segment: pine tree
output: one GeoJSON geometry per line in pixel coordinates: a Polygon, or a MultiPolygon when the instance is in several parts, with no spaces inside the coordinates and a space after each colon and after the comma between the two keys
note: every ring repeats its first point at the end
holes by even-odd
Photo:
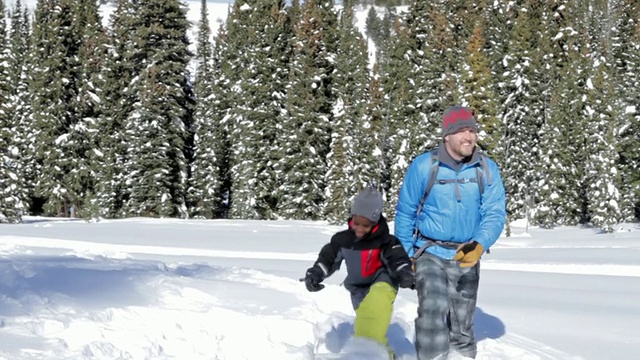
{"type": "Polygon", "coordinates": [[[498,109],[497,108],[496,97],[493,91],[493,79],[490,67],[489,60],[484,52],[485,47],[484,30],[484,26],[481,20],[479,20],[467,46],[467,54],[463,68],[463,72],[461,76],[462,84],[462,103],[474,110],[476,120],[482,125],[482,130],[479,135],[479,142],[498,163],[502,163],[500,147],[500,141],[504,132],[500,122],[497,116],[498,109]]]}
{"type": "Polygon", "coordinates": [[[384,38],[384,30],[382,20],[379,18],[375,7],[371,6],[369,8],[365,22],[365,33],[367,37],[371,39],[378,49],[379,48],[384,38]]]}
{"type": "Polygon", "coordinates": [[[26,209],[26,189],[21,177],[20,148],[17,140],[19,128],[12,115],[14,109],[14,101],[13,82],[16,70],[21,70],[11,67],[12,56],[10,52],[11,48],[7,40],[7,36],[4,2],[0,2],[0,119],[0,154],[0,222],[21,223],[22,215],[26,209]]]}
{"type": "Polygon", "coordinates": [[[414,117],[408,119],[413,128],[410,138],[412,151],[411,155],[414,156],[436,146],[441,140],[441,131],[442,118],[444,111],[451,106],[460,104],[458,89],[460,69],[463,59],[460,48],[456,45],[459,40],[452,28],[452,24],[447,16],[448,11],[445,4],[416,1],[407,20],[413,40],[413,49],[409,52],[410,59],[414,67],[412,80],[415,112],[414,117]]]}
{"type": "Polygon", "coordinates": [[[124,132],[125,121],[133,109],[133,104],[138,101],[138,94],[131,91],[126,91],[130,86],[133,79],[139,75],[143,68],[146,57],[143,52],[137,50],[137,45],[133,43],[133,35],[138,25],[136,21],[136,12],[140,5],[139,0],[118,0],[115,10],[110,19],[109,47],[109,54],[105,61],[103,72],[104,83],[102,89],[105,100],[98,126],[100,156],[96,157],[94,161],[97,165],[99,170],[96,174],[95,202],[100,210],[101,216],[110,218],[124,216],[123,205],[129,198],[129,185],[125,183],[125,163],[128,159],[127,150],[127,139],[124,132]]]}
{"type": "MultiPolygon", "coordinates": [[[[505,69],[509,64],[504,60],[510,58],[509,48],[511,35],[519,4],[512,2],[497,1],[486,5],[478,15],[484,24],[483,33],[485,38],[483,53],[490,69],[491,81],[488,85],[490,91],[493,95],[493,102],[495,106],[495,120],[500,122],[490,127],[490,131],[482,130],[488,134],[480,137],[481,146],[487,146],[483,143],[493,143],[491,156],[502,170],[506,167],[505,159],[507,151],[507,143],[505,136],[504,116],[506,112],[506,99],[510,95],[509,80],[505,77],[511,73],[505,69]]],[[[507,212],[506,233],[510,237],[510,227],[511,217],[507,212]]],[[[503,181],[507,181],[507,177],[503,170],[502,175],[503,181]]],[[[512,200],[507,197],[508,203],[512,200]]]]}
{"type": "Polygon", "coordinates": [[[19,0],[15,4],[10,14],[11,24],[9,31],[9,54],[10,78],[7,83],[12,84],[8,114],[14,127],[12,138],[18,152],[18,157],[15,163],[17,167],[17,175],[22,184],[21,188],[15,190],[15,194],[24,200],[24,212],[35,210],[35,182],[40,169],[38,163],[35,159],[35,129],[32,125],[32,118],[31,95],[29,91],[29,86],[31,43],[31,14],[29,10],[23,7],[19,0]]]}
{"type": "Polygon", "coordinates": [[[343,9],[340,20],[340,38],[336,60],[336,71],[331,85],[337,99],[334,107],[330,151],[327,157],[326,194],[325,212],[328,220],[338,222],[347,218],[351,196],[370,184],[377,182],[380,171],[381,159],[379,148],[381,147],[379,129],[375,128],[366,114],[366,106],[368,102],[368,94],[367,89],[369,81],[367,62],[367,46],[359,31],[355,28],[353,8],[343,9]]]}
{"type": "Polygon", "coordinates": [[[586,126],[583,114],[586,79],[585,74],[586,61],[583,54],[574,22],[582,17],[576,13],[578,8],[572,0],[559,0],[544,2],[543,19],[548,22],[542,24],[548,31],[551,51],[547,56],[549,63],[548,71],[552,80],[548,114],[542,127],[540,142],[540,163],[537,169],[542,176],[537,187],[535,220],[541,227],[552,227],[556,225],[573,225],[586,220],[586,197],[584,181],[584,158],[588,155],[583,152],[586,139],[584,131],[586,126]]]}
{"type": "Polygon", "coordinates": [[[37,162],[43,167],[36,186],[36,193],[46,200],[44,208],[47,214],[67,216],[71,206],[77,207],[82,204],[88,186],[85,172],[87,165],[87,129],[78,123],[77,105],[80,35],[74,25],[76,20],[72,0],[47,0],[38,3],[34,28],[34,58],[30,91],[33,96],[32,102],[35,126],[38,134],[35,142],[37,162]]]}
{"type": "Polygon", "coordinates": [[[278,215],[277,210],[280,199],[277,189],[280,181],[276,167],[283,155],[278,144],[280,133],[282,113],[285,101],[288,54],[287,44],[288,38],[284,1],[251,0],[253,1],[236,1],[228,22],[227,34],[229,49],[229,53],[237,53],[231,60],[234,73],[229,75],[234,93],[234,104],[230,109],[230,140],[233,145],[231,170],[233,181],[231,191],[230,216],[237,218],[275,219],[278,215]]]}
{"type": "Polygon", "coordinates": [[[185,6],[178,0],[145,0],[140,3],[136,13],[138,26],[136,25],[131,41],[138,46],[133,55],[141,57],[145,66],[137,77],[132,80],[127,92],[137,94],[138,100],[133,105],[132,111],[126,119],[124,127],[128,145],[127,153],[128,157],[124,166],[130,197],[123,207],[128,216],[186,217],[188,215],[185,202],[188,164],[184,152],[191,130],[189,117],[191,104],[187,73],[187,65],[191,56],[187,34],[188,25],[185,6]]]}
{"type": "MultiPolygon", "coordinates": [[[[383,91],[382,77],[380,74],[380,63],[374,63],[369,85],[368,88],[368,102],[366,110],[366,116],[370,125],[372,135],[371,140],[368,144],[370,147],[368,152],[373,156],[367,165],[372,172],[370,183],[376,185],[383,194],[387,192],[389,188],[390,165],[388,162],[388,157],[390,145],[389,138],[391,134],[389,132],[389,125],[384,117],[386,100],[383,91]]],[[[386,217],[392,217],[391,213],[386,213],[386,217]]]]}
{"type": "Polygon", "coordinates": [[[413,64],[407,61],[407,57],[415,48],[415,42],[411,35],[410,29],[398,18],[394,24],[394,35],[389,38],[385,44],[384,56],[379,58],[380,66],[381,87],[385,96],[381,104],[383,120],[383,137],[386,141],[383,157],[389,180],[383,185],[388,195],[385,204],[385,212],[393,219],[399,191],[403,181],[405,173],[414,155],[417,151],[412,148],[412,137],[417,126],[406,119],[415,118],[415,109],[412,105],[414,98],[414,84],[411,80],[414,72],[413,64]]]}
{"type": "Polygon", "coordinates": [[[588,85],[589,95],[586,111],[589,121],[590,140],[588,144],[590,154],[586,162],[586,173],[589,190],[587,194],[589,211],[592,224],[606,232],[613,232],[613,226],[621,221],[620,203],[620,193],[618,189],[619,177],[617,166],[618,155],[616,150],[617,140],[615,133],[615,123],[616,115],[613,104],[613,88],[608,75],[610,69],[604,61],[603,57],[594,59],[593,76],[590,77],[588,85]]]}
{"type": "Polygon", "coordinates": [[[502,158],[505,186],[509,194],[508,213],[513,218],[529,217],[529,211],[536,191],[535,187],[539,180],[538,164],[539,144],[539,134],[543,117],[538,89],[540,88],[536,76],[536,70],[533,66],[537,64],[538,55],[537,50],[538,43],[535,38],[537,31],[535,25],[541,19],[532,17],[531,8],[523,7],[517,14],[514,25],[511,31],[508,49],[509,54],[503,61],[507,65],[501,80],[505,83],[505,92],[507,96],[502,105],[505,137],[503,141],[504,154],[502,158]]]}
{"type": "Polygon", "coordinates": [[[280,215],[286,218],[309,219],[319,219],[324,212],[327,165],[326,160],[330,145],[329,131],[332,123],[334,94],[332,92],[332,85],[335,62],[337,38],[335,33],[337,17],[334,11],[333,1],[322,1],[310,0],[303,3],[300,13],[300,20],[294,25],[293,51],[289,69],[290,73],[286,106],[287,117],[284,123],[281,147],[284,151],[283,159],[278,166],[280,173],[285,174],[282,185],[282,196],[278,206],[280,215]]]}
{"type": "Polygon", "coordinates": [[[99,133],[99,120],[102,115],[104,99],[102,95],[103,79],[101,75],[104,60],[107,55],[107,36],[102,26],[97,4],[92,0],[80,0],[75,2],[74,12],[77,16],[75,23],[76,31],[80,36],[80,46],[78,52],[79,63],[76,110],[78,119],[77,128],[87,129],[80,132],[75,132],[78,139],[84,145],[80,157],[85,162],[81,165],[77,165],[77,172],[76,179],[83,183],[82,194],[82,206],[77,211],[78,215],[86,218],[99,216],[98,204],[95,199],[95,181],[100,165],[99,158],[102,154],[99,148],[99,141],[95,135],[99,133]]]}
{"type": "Polygon", "coordinates": [[[585,182],[589,189],[586,194],[588,211],[591,223],[606,232],[613,232],[613,226],[619,222],[621,217],[619,204],[620,196],[619,189],[617,141],[615,134],[617,114],[615,108],[611,65],[606,61],[611,48],[608,4],[594,1],[589,8],[587,18],[588,29],[583,33],[585,46],[591,65],[586,68],[587,75],[585,116],[588,122],[587,132],[589,140],[586,145],[588,155],[585,166],[585,182]]]}
{"type": "Polygon", "coordinates": [[[195,87],[196,105],[194,120],[195,137],[194,161],[191,167],[192,176],[188,193],[190,213],[196,217],[213,218],[216,212],[220,184],[218,163],[221,156],[216,152],[216,144],[218,140],[216,136],[219,123],[216,122],[216,114],[212,105],[215,100],[216,94],[214,87],[220,72],[217,68],[220,64],[215,61],[211,40],[211,30],[209,23],[206,0],[202,0],[197,42],[195,87]]]}
{"type": "Polygon", "coordinates": [[[455,57],[461,61],[464,59],[464,50],[469,42],[469,40],[477,29],[478,23],[489,3],[493,3],[493,1],[481,0],[444,0],[442,3],[443,8],[448,10],[447,18],[450,23],[451,33],[456,46],[449,51],[453,52],[455,57]]]}
{"type": "Polygon", "coordinates": [[[615,87],[619,120],[616,131],[619,135],[619,156],[621,203],[622,218],[627,221],[640,218],[640,152],[636,149],[640,148],[640,28],[640,24],[637,20],[637,15],[640,10],[640,2],[633,0],[622,0],[614,3],[614,16],[616,20],[612,36],[612,56],[614,64],[615,87]]]}

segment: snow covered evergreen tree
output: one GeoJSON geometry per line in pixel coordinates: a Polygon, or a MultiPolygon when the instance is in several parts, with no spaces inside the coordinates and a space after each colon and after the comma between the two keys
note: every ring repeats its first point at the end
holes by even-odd
{"type": "Polygon", "coordinates": [[[606,232],[614,231],[613,225],[617,224],[621,218],[620,210],[619,173],[617,167],[618,160],[616,128],[617,111],[616,110],[611,65],[607,60],[611,48],[610,38],[610,17],[608,4],[595,0],[589,7],[586,13],[587,25],[583,34],[590,65],[585,70],[587,74],[586,93],[586,104],[584,114],[588,122],[587,135],[589,140],[585,144],[588,155],[585,166],[585,182],[588,186],[587,197],[587,206],[591,223],[606,232]]]}
{"type": "Polygon", "coordinates": [[[18,158],[16,159],[17,175],[21,182],[22,187],[15,190],[15,195],[21,197],[25,203],[24,208],[25,213],[36,207],[34,203],[36,176],[39,172],[39,166],[35,158],[35,130],[31,122],[32,118],[31,95],[28,88],[31,45],[31,13],[19,0],[14,3],[14,8],[10,11],[11,25],[9,32],[8,48],[9,48],[10,77],[8,81],[11,85],[11,98],[9,103],[10,109],[7,110],[12,119],[11,121],[14,127],[12,138],[18,152],[18,158]]]}
{"type": "Polygon", "coordinates": [[[354,25],[354,15],[352,7],[347,7],[341,12],[339,33],[340,39],[337,51],[336,70],[333,77],[332,88],[336,98],[333,115],[330,151],[327,156],[326,193],[326,203],[325,210],[327,218],[331,221],[340,222],[345,220],[349,213],[351,196],[362,189],[378,180],[378,175],[381,171],[380,136],[380,129],[374,127],[367,113],[369,75],[366,43],[354,25]]]}
{"type": "Polygon", "coordinates": [[[412,103],[406,104],[413,113],[402,121],[410,123],[410,134],[407,138],[410,142],[410,157],[415,156],[438,145],[441,140],[441,128],[444,111],[451,106],[460,104],[458,88],[458,81],[460,74],[460,66],[462,62],[461,49],[455,46],[459,40],[453,30],[453,26],[446,14],[448,10],[446,3],[428,2],[421,2],[417,1],[407,18],[407,23],[411,36],[411,49],[407,55],[412,67],[412,75],[408,78],[412,86],[411,93],[412,103]]]}
{"type": "Polygon", "coordinates": [[[279,194],[277,190],[280,180],[276,167],[283,155],[278,142],[282,127],[281,119],[286,99],[287,66],[289,53],[288,42],[290,32],[287,28],[287,18],[283,1],[249,0],[235,1],[227,23],[227,50],[232,70],[229,76],[234,98],[229,110],[231,154],[231,175],[233,179],[231,186],[229,217],[240,218],[275,219],[278,215],[279,194]]]}
{"type": "Polygon", "coordinates": [[[184,217],[188,215],[185,201],[187,182],[187,161],[184,151],[191,132],[190,115],[192,103],[188,80],[187,67],[191,55],[187,35],[188,24],[185,5],[178,0],[144,0],[139,4],[135,16],[136,25],[131,36],[131,44],[137,44],[131,55],[140,59],[143,68],[132,80],[125,92],[136,94],[137,100],[133,103],[132,110],[125,120],[124,126],[127,145],[127,158],[124,164],[125,176],[129,197],[122,207],[128,216],[184,217]]]}
{"type": "Polygon", "coordinates": [[[481,130],[479,134],[479,143],[498,163],[502,164],[501,142],[504,132],[502,125],[498,117],[498,106],[496,96],[493,90],[493,79],[489,59],[485,53],[484,23],[480,17],[466,48],[466,54],[461,76],[462,104],[474,109],[475,117],[481,126],[481,130]]]}
{"type": "Polygon", "coordinates": [[[99,210],[95,195],[95,183],[96,175],[100,170],[100,161],[96,161],[102,154],[99,148],[99,120],[104,109],[102,91],[104,84],[101,74],[107,54],[107,37],[102,25],[97,5],[94,0],[77,0],[74,10],[77,15],[74,25],[78,34],[80,34],[80,46],[78,52],[79,69],[78,78],[77,103],[76,108],[78,120],[76,127],[84,131],[77,132],[78,140],[86,145],[82,157],[87,159],[85,165],[77,169],[77,179],[84,183],[82,202],[82,207],[76,207],[76,214],[86,218],[99,216],[99,210]]]}
{"type": "Polygon", "coordinates": [[[624,220],[640,219],[640,150],[640,89],[640,24],[637,15],[640,11],[640,2],[633,0],[621,0],[613,3],[611,16],[615,16],[615,22],[611,28],[612,48],[611,52],[614,69],[617,114],[618,120],[616,134],[619,138],[618,146],[619,157],[621,204],[621,215],[624,220]]]}
{"type": "Polygon", "coordinates": [[[280,145],[284,155],[277,168],[282,177],[281,191],[282,195],[278,204],[279,214],[285,218],[308,219],[320,219],[324,214],[327,165],[327,156],[330,146],[330,138],[328,134],[332,126],[334,95],[331,85],[336,64],[337,40],[337,19],[333,1],[317,0],[310,0],[301,5],[299,19],[294,22],[293,52],[289,67],[289,75],[288,94],[286,104],[286,117],[283,123],[283,136],[280,145]]]}
{"type": "Polygon", "coordinates": [[[126,119],[133,110],[133,105],[140,98],[136,92],[128,91],[132,81],[139,75],[143,68],[147,57],[133,42],[133,35],[139,24],[136,20],[136,11],[140,5],[138,0],[117,0],[116,7],[109,20],[109,54],[106,59],[102,75],[104,79],[103,89],[104,105],[98,125],[100,156],[93,159],[99,166],[96,176],[95,200],[103,217],[120,217],[125,215],[123,208],[124,204],[129,198],[129,188],[125,181],[125,163],[127,159],[127,140],[124,129],[126,119]]]}
{"type": "Polygon", "coordinates": [[[89,179],[87,169],[89,165],[87,153],[89,148],[87,128],[78,118],[79,54],[81,43],[81,34],[75,26],[78,21],[78,14],[75,10],[76,1],[66,0],[47,0],[38,2],[34,26],[34,53],[30,83],[30,91],[32,96],[33,118],[37,136],[35,143],[36,149],[36,158],[41,167],[41,173],[36,184],[36,194],[45,199],[44,211],[49,215],[68,216],[72,206],[76,208],[82,207],[89,185],[89,179]]]}
{"type": "Polygon", "coordinates": [[[385,168],[388,173],[388,181],[384,186],[387,193],[387,200],[385,204],[385,212],[393,219],[399,191],[403,181],[405,173],[416,151],[411,148],[414,125],[406,119],[414,116],[415,108],[411,105],[414,99],[413,64],[407,61],[407,57],[415,48],[415,43],[412,38],[410,28],[398,18],[394,24],[393,35],[384,44],[385,49],[380,53],[385,54],[379,58],[381,87],[385,95],[381,105],[384,124],[384,131],[382,137],[386,141],[383,156],[385,168]]]}
{"type": "MultiPolygon", "coordinates": [[[[191,168],[190,186],[188,190],[188,202],[191,215],[197,217],[211,218],[215,216],[219,193],[220,182],[218,161],[220,156],[217,152],[216,144],[219,140],[216,136],[219,124],[214,105],[216,95],[215,82],[220,80],[219,64],[214,56],[211,39],[211,29],[209,23],[209,17],[206,0],[202,0],[197,40],[195,89],[196,103],[194,118],[195,141],[194,158],[191,168]]],[[[222,42],[222,38],[218,36],[217,47],[222,42]]]]}
{"type": "Polygon", "coordinates": [[[586,210],[584,182],[584,160],[586,155],[584,151],[586,122],[583,114],[586,79],[584,72],[586,62],[582,53],[574,22],[577,9],[571,0],[547,1],[545,11],[550,15],[543,18],[550,22],[543,24],[549,29],[551,45],[550,64],[549,71],[555,79],[549,105],[549,114],[542,127],[540,145],[540,162],[537,169],[542,176],[537,188],[535,221],[542,227],[549,228],[558,225],[574,225],[585,220],[586,210]]]}
{"type": "Polygon", "coordinates": [[[5,15],[4,2],[0,2],[0,222],[21,223],[22,214],[27,210],[26,187],[21,173],[22,165],[20,155],[20,128],[13,115],[15,108],[14,83],[21,69],[13,66],[13,57],[11,53],[12,46],[8,41],[5,15]]]}
{"type": "Polygon", "coordinates": [[[510,33],[508,45],[508,54],[504,59],[505,69],[501,78],[504,83],[506,97],[501,106],[502,119],[504,123],[503,156],[500,156],[505,186],[509,194],[508,213],[513,218],[524,218],[531,209],[539,180],[538,164],[539,144],[539,134],[543,119],[543,99],[540,90],[541,86],[536,75],[536,65],[541,65],[539,51],[540,43],[539,34],[540,29],[536,26],[541,20],[530,7],[521,7],[518,11],[513,27],[510,33]]]}

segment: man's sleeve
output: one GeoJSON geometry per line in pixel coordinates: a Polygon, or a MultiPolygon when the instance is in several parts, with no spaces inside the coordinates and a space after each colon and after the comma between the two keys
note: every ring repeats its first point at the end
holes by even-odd
{"type": "Polygon", "coordinates": [[[503,231],[506,220],[506,197],[505,190],[498,166],[492,161],[487,160],[488,165],[492,182],[490,187],[485,184],[485,191],[482,198],[482,204],[480,209],[481,213],[481,221],[479,229],[474,239],[484,247],[485,251],[497,241],[503,231]]]}
{"type": "Polygon", "coordinates": [[[423,170],[423,164],[430,164],[430,154],[427,154],[416,157],[407,170],[399,195],[398,201],[396,206],[395,225],[394,234],[399,240],[408,255],[413,256],[414,250],[413,246],[414,244],[413,233],[416,220],[416,214],[419,203],[423,195],[424,189],[426,183],[425,174],[428,175],[428,171],[423,170]]]}

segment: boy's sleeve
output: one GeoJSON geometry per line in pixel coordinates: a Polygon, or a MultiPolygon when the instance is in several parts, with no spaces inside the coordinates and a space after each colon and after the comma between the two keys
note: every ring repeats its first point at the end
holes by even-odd
{"type": "Polygon", "coordinates": [[[391,271],[396,272],[406,266],[411,266],[411,261],[408,256],[403,246],[400,242],[395,236],[391,235],[388,242],[386,242],[384,247],[382,250],[386,261],[391,271]]]}
{"type": "Polygon", "coordinates": [[[340,255],[340,247],[334,235],[329,243],[323,246],[319,253],[318,258],[314,264],[314,266],[317,266],[323,270],[325,278],[329,276],[339,269],[342,259],[340,255]]]}

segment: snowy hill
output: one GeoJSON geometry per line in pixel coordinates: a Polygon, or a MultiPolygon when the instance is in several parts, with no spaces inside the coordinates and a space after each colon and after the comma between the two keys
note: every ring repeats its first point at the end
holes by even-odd
{"type": "MultiPolygon", "coordinates": [[[[347,291],[340,285],[345,273],[340,271],[326,281],[327,287],[319,293],[309,293],[298,280],[334,231],[342,228],[309,221],[209,221],[137,218],[89,223],[79,220],[26,218],[24,224],[0,226],[0,360],[176,359],[187,360],[262,360],[267,359],[312,360],[314,351],[337,352],[347,347],[352,336],[354,316],[347,291]]],[[[595,229],[567,227],[554,230],[531,229],[528,234],[515,223],[512,238],[501,238],[484,261],[475,329],[479,345],[479,360],[579,360],[629,358],[640,346],[632,316],[640,312],[639,224],[628,224],[615,234],[599,234],[595,229]]],[[[389,334],[390,344],[402,360],[415,359],[413,344],[414,319],[417,305],[415,292],[402,289],[397,298],[389,334]]]]}

